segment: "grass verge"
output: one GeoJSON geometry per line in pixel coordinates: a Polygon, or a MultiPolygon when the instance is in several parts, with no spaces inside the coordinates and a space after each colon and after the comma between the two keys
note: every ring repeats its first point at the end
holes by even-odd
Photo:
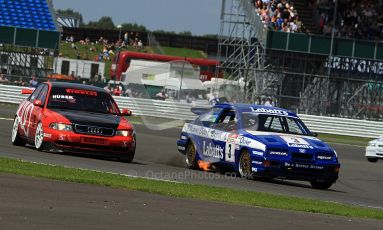
{"type": "Polygon", "coordinates": [[[58,180],[72,182],[92,184],[152,193],[174,197],[197,199],[205,201],[212,201],[251,206],[316,213],[328,214],[351,217],[379,219],[383,219],[383,211],[375,209],[364,208],[357,206],[346,205],[330,202],[294,197],[264,193],[201,185],[178,183],[174,183],[162,181],[139,178],[132,178],[120,175],[98,172],[87,170],[68,168],[60,166],[45,165],[4,158],[0,158],[0,172],[24,175],[58,180]]]}
{"type": "Polygon", "coordinates": [[[374,139],[370,138],[358,137],[356,137],[340,135],[330,134],[326,134],[320,133],[318,136],[318,138],[326,142],[340,144],[347,144],[354,145],[362,147],[366,147],[368,142],[374,139]]]}

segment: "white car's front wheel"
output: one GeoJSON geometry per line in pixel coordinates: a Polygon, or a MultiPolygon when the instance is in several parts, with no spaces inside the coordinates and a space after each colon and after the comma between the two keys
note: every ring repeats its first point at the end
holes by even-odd
{"type": "Polygon", "coordinates": [[[367,157],[367,159],[369,162],[376,163],[378,160],[378,158],[367,157]]]}
{"type": "Polygon", "coordinates": [[[43,127],[41,122],[39,122],[36,129],[35,138],[35,148],[40,151],[42,151],[44,148],[44,142],[43,140],[44,136],[43,127]]]}

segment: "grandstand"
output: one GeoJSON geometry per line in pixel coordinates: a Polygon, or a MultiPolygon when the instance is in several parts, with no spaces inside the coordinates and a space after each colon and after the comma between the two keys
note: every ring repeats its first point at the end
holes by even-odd
{"type": "MultiPolygon", "coordinates": [[[[257,97],[273,97],[279,106],[283,107],[302,113],[365,119],[383,120],[382,110],[383,102],[383,44],[377,41],[349,39],[337,36],[322,36],[319,30],[315,32],[315,23],[305,25],[310,16],[305,12],[298,11],[305,8],[300,3],[295,5],[292,1],[283,1],[295,6],[294,11],[298,15],[303,15],[302,19],[304,28],[303,33],[294,33],[273,29],[264,11],[257,10],[254,0],[223,0],[222,4],[221,30],[219,42],[219,50],[220,60],[224,60],[219,68],[234,80],[246,79],[246,97],[239,99],[244,102],[255,102],[257,97]]],[[[266,2],[277,3],[282,1],[264,1],[266,2]]]]}
{"type": "Polygon", "coordinates": [[[59,47],[60,37],[60,33],[58,29],[51,1],[41,0],[0,0],[0,56],[1,54],[0,63],[1,73],[6,74],[11,77],[15,75],[22,76],[31,76],[33,73],[40,77],[45,77],[52,71],[53,63],[53,57],[59,47]]]}

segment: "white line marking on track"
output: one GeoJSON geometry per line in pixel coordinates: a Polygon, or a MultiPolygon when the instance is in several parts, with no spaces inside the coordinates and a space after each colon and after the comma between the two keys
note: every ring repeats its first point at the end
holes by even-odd
{"type": "Polygon", "coordinates": [[[104,171],[100,170],[96,170],[84,168],[77,168],[63,165],[59,165],[47,163],[38,162],[25,160],[19,159],[15,159],[22,162],[33,163],[33,164],[49,166],[59,167],[63,167],[69,169],[76,169],[86,171],[90,171],[94,172],[110,174],[127,177],[132,178],[137,178],[150,180],[168,182],[178,184],[184,184],[183,182],[170,180],[158,178],[141,176],[134,175],[124,174],[113,172],[104,171]]]}
{"type": "Polygon", "coordinates": [[[0,117],[0,120],[4,120],[13,121],[15,119],[11,118],[4,118],[0,117]]]}

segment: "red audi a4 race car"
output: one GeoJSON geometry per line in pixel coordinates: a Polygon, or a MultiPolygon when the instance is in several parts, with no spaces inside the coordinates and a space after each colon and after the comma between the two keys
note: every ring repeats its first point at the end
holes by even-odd
{"type": "Polygon", "coordinates": [[[31,94],[28,98],[21,102],[15,115],[12,133],[12,144],[24,146],[26,144],[34,145],[37,150],[79,153],[85,153],[110,156],[115,157],[123,161],[130,162],[134,159],[136,143],[136,138],[134,128],[124,116],[132,115],[130,110],[124,109],[120,111],[112,96],[103,89],[97,87],[79,84],[58,82],[47,82],[39,85],[35,90],[27,89],[22,90],[22,94],[31,94]]]}

